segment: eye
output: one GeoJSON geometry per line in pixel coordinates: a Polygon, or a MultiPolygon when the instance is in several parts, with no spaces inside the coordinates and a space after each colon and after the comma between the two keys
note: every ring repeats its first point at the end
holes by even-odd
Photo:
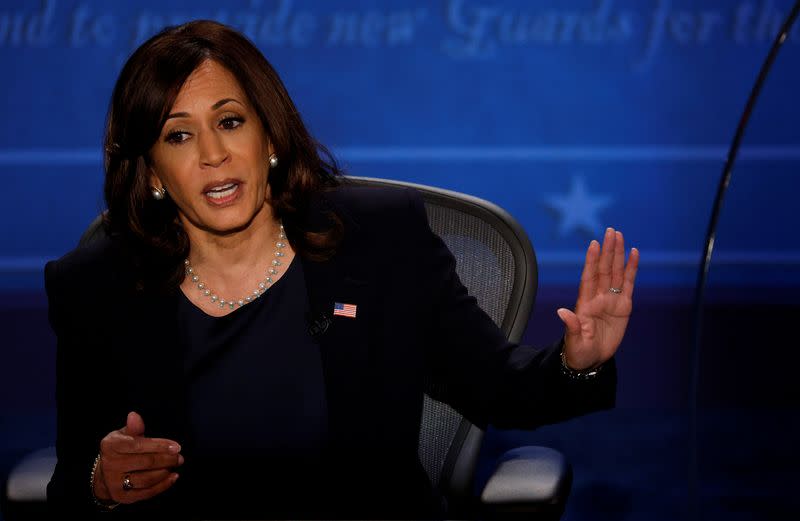
{"type": "Polygon", "coordinates": [[[175,130],[170,132],[165,136],[164,140],[171,144],[180,144],[184,142],[189,138],[189,134],[187,131],[179,130],[175,130]]]}
{"type": "Polygon", "coordinates": [[[223,129],[228,130],[232,130],[238,127],[243,124],[245,120],[239,116],[231,115],[229,116],[225,116],[220,120],[219,124],[223,129]]]}

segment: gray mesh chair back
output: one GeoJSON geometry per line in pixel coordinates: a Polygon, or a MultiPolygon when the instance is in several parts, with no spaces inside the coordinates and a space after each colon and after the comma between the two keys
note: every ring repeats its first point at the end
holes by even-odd
{"type": "MultiPolygon", "coordinates": [[[[457,272],[461,280],[483,309],[512,341],[517,342],[521,339],[533,306],[537,289],[537,265],[533,249],[527,235],[515,219],[499,207],[485,200],[455,192],[422,185],[371,178],[349,177],[355,184],[377,186],[412,187],[419,191],[424,199],[428,220],[433,231],[442,238],[457,260],[457,272]]],[[[448,498],[449,514],[469,509],[473,494],[472,487],[483,431],[469,422],[451,407],[429,396],[445,397],[448,390],[436,382],[428,382],[428,393],[425,398],[418,450],[419,457],[431,481],[448,498]]]]}

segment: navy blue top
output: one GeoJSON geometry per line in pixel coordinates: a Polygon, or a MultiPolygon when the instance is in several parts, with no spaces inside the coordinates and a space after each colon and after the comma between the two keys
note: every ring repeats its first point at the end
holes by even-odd
{"type": "Polygon", "coordinates": [[[317,474],[328,438],[328,418],[323,373],[319,347],[309,335],[306,319],[308,299],[302,265],[298,260],[291,263],[282,277],[264,294],[255,301],[220,317],[212,317],[194,305],[181,293],[179,308],[180,338],[184,348],[185,374],[188,385],[189,441],[183,450],[186,460],[182,474],[213,495],[212,502],[219,505],[221,494],[237,505],[249,501],[271,511],[275,501],[285,501],[300,488],[308,493],[309,477],[317,474]]]}

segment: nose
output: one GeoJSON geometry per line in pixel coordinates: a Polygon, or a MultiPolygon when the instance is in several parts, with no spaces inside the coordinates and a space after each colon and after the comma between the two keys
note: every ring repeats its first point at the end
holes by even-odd
{"type": "Polygon", "coordinates": [[[199,159],[201,167],[210,167],[215,168],[221,166],[228,159],[229,154],[222,137],[215,132],[203,132],[198,136],[199,146],[199,159]]]}

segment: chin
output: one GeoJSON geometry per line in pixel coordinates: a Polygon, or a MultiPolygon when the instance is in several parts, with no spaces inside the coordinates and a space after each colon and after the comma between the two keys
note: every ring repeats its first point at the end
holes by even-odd
{"type": "Polygon", "coordinates": [[[221,235],[226,235],[238,232],[244,230],[252,224],[258,212],[253,211],[251,212],[237,212],[222,216],[214,216],[217,218],[212,218],[205,220],[206,226],[203,227],[210,232],[221,235]]]}

